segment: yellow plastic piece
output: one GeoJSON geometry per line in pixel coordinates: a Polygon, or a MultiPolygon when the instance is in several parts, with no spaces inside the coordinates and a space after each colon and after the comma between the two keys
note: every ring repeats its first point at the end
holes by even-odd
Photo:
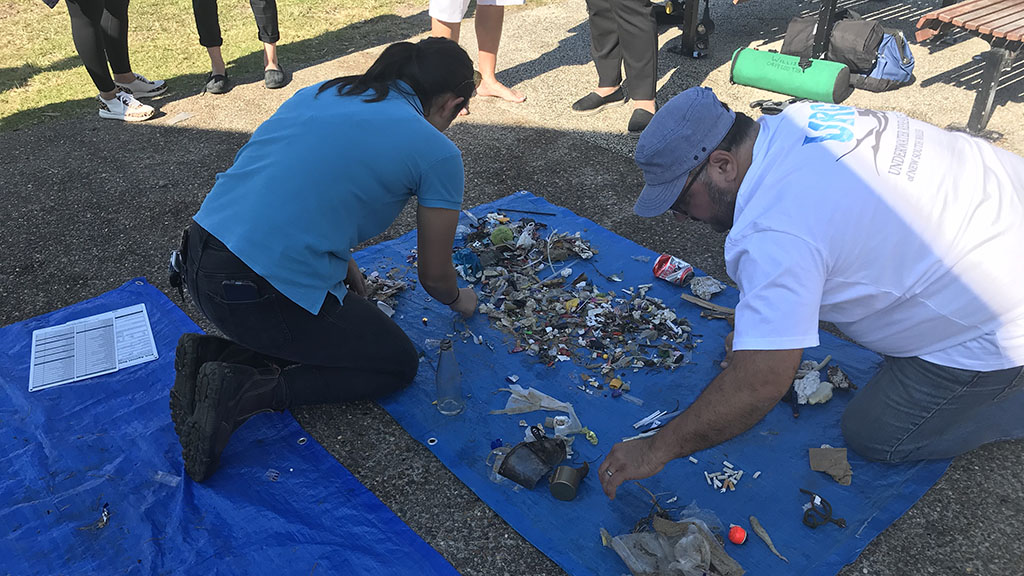
{"type": "Polygon", "coordinates": [[[609,382],[609,387],[612,389],[618,389],[623,386],[623,382],[618,378],[614,378],[609,382]]]}
{"type": "Polygon", "coordinates": [[[597,435],[587,427],[582,427],[581,431],[589,442],[593,445],[598,445],[598,440],[597,435]]]}
{"type": "Polygon", "coordinates": [[[565,308],[567,312],[571,312],[577,308],[579,304],[579,298],[573,298],[566,302],[565,303],[565,308]]]}

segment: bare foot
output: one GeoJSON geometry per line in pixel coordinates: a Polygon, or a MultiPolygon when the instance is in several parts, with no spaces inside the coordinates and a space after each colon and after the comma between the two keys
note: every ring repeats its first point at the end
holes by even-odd
{"type": "Polygon", "coordinates": [[[510,88],[497,81],[489,82],[484,81],[476,90],[476,95],[483,97],[493,97],[500,98],[506,101],[517,103],[525,102],[526,96],[520,92],[510,88]]]}

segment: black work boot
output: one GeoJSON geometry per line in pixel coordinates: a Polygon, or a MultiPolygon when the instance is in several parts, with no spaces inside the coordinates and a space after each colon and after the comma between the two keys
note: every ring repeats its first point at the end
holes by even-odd
{"type": "Polygon", "coordinates": [[[187,333],[179,337],[175,357],[175,381],[169,395],[170,399],[169,403],[175,430],[180,439],[186,422],[194,413],[196,382],[200,367],[206,362],[216,360],[233,344],[230,340],[210,335],[187,333]]]}
{"type": "Polygon", "coordinates": [[[200,367],[196,392],[196,405],[194,415],[186,422],[184,432],[181,438],[186,471],[194,481],[201,482],[210,477],[219,465],[219,459],[233,432],[252,416],[261,412],[282,411],[288,406],[287,388],[280,378],[281,370],[275,366],[258,370],[248,366],[218,362],[207,362],[200,367]]]}

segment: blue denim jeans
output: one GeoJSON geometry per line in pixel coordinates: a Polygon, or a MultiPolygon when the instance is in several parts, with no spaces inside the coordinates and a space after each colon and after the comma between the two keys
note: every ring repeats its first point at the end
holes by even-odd
{"type": "Polygon", "coordinates": [[[886,357],[875,376],[850,402],[842,418],[842,429],[848,447],[869,460],[896,462],[953,457],[993,441],[1024,438],[1024,367],[985,372],[956,369],[935,364],[915,357],[907,358],[886,357]]]}
{"type": "Polygon", "coordinates": [[[184,278],[193,301],[203,313],[235,345],[220,356],[219,360],[258,367],[272,364],[282,369],[280,378],[286,385],[290,406],[335,403],[380,397],[409,385],[417,373],[419,356],[412,343],[399,326],[371,303],[350,291],[341,304],[335,296],[328,295],[319,313],[314,315],[289,299],[232,253],[226,246],[193,221],[190,227],[184,278]]]}

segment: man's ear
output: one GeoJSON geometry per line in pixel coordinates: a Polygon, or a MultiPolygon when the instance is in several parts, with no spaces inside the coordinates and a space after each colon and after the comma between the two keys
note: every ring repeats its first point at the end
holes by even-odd
{"type": "Polygon", "coordinates": [[[738,158],[730,151],[717,149],[711,152],[708,162],[708,171],[710,176],[718,183],[723,184],[732,182],[739,176],[739,167],[738,158]]]}

